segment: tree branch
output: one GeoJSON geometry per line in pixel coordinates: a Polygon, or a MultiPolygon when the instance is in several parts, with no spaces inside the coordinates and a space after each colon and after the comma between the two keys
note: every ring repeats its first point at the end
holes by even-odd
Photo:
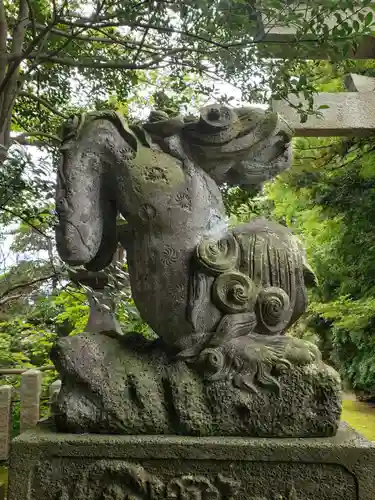
{"type": "Polygon", "coordinates": [[[159,67],[158,65],[164,61],[166,57],[178,54],[179,49],[173,49],[160,56],[155,58],[149,62],[145,63],[135,64],[122,60],[95,61],[90,57],[84,57],[76,59],[65,57],[52,56],[49,54],[36,55],[30,54],[29,59],[37,57],[39,61],[43,61],[73,67],[83,68],[108,69],[121,69],[130,70],[151,69],[155,69],[159,67]]]}
{"type": "MultiPolygon", "coordinates": [[[[61,275],[61,273],[56,273],[55,271],[55,273],[29,281],[30,282],[22,283],[18,284],[11,287],[4,292],[0,294],[0,299],[4,299],[8,294],[13,292],[22,288],[33,286],[35,284],[55,278],[61,275]]],[[[0,306],[3,302],[0,300],[0,306]]]]}
{"type": "MultiPolygon", "coordinates": [[[[3,138],[4,146],[7,146],[10,135],[10,123],[12,106],[16,97],[17,87],[17,82],[19,71],[19,62],[14,61],[9,65],[6,73],[0,84],[0,96],[4,93],[2,101],[1,116],[2,116],[1,131],[1,135],[3,138]]],[[[18,53],[22,51],[29,19],[28,18],[29,13],[28,9],[27,0],[20,0],[17,22],[14,28],[11,47],[11,53],[18,53]]]]}
{"type": "MultiPolygon", "coordinates": [[[[155,30],[162,33],[174,33],[210,44],[223,49],[227,49],[236,46],[246,46],[248,43],[240,42],[235,42],[231,44],[223,44],[212,39],[193,33],[165,26],[159,26],[148,23],[136,22],[126,22],[125,20],[117,21],[107,22],[107,18],[89,19],[91,18],[78,18],[73,21],[69,21],[68,19],[61,19],[59,22],[68,26],[75,27],[84,27],[87,29],[94,29],[110,27],[118,27],[141,28],[145,30],[155,30]]],[[[111,18],[116,18],[119,14],[111,16],[111,18]]]]}
{"type": "Polygon", "coordinates": [[[38,233],[42,236],[51,241],[51,237],[46,234],[33,224],[25,217],[18,213],[13,211],[13,210],[6,207],[5,207],[3,203],[0,207],[0,209],[9,214],[20,219],[21,220],[30,227],[32,228],[38,233]]]}
{"type": "MultiPolygon", "coordinates": [[[[7,43],[8,29],[6,15],[5,13],[4,0],[0,0],[0,85],[4,79],[6,73],[7,61],[7,43]]],[[[1,113],[3,98],[4,98],[3,94],[0,94],[0,111],[1,113]]]]}
{"type": "Polygon", "coordinates": [[[37,37],[36,32],[36,25],[34,13],[31,0],[26,0],[27,2],[29,13],[30,20],[32,29],[33,38],[37,37]]]}
{"type": "MultiPolygon", "coordinates": [[[[103,32],[100,28],[95,28],[96,32],[103,33],[104,36],[80,35],[76,34],[72,31],[69,32],[58,28],[54,28],[50,30],[51,34],[52,34],[66,38],[73,38],[77,40],[88,42],[95,42],[112,45],[114,43],[123,46],[127,47],[132,46],[141,46],[141,41],[129,40],[125,39],[115,36],[110,33],[103,32]]],[[[154,45],[148,44],[143,44],[143,47],[152,49],[157,50],[161,48],[154,45]]],[[[39,30],[46,28],[43,24],[36,23],[36,29],[39,30]]],[[[88,26],[87,29],[91,29],[88,26]]]]}
{"type": "MultiPolygon", "coordinates": [[[[118,37],[106,32],[99,28],[95,28],[96,31],[103,34],[103,38],[101,37],[82,36],[81,38],[77,37],[75,39],[81,39],[90,42],[103,41],[103,43],[113,44],[114,43],[127,48],[136,47],[141,47],[144,53],[160,53],[161,49],[162,50],[166,51],[160,46],[144,43],[141,41],[131,40],[127,40],[119,39],[118,37]],[[143,50],[145,49],[149,49],[149,51],[143,50]]],[[[189,46],[179,46],[172,49],[176,52],[191,52],[203,54],[209,54],[208,49],[200,49],[195,47],[189,46]]]]}
{"type": "Polygon", "coordinates": [[[52,134],[47,133],[43,132],[32,132],[28,133],[26,132],[20,134],[16,136],[11,139],[12,143],[16,143],[22,145],[32,145],[35,143],[30,143],[27,139],[27,138],[34,137],[43,137],[57,143],[58,144],[60,144],[61,140],[59,137],[52,134]]]}
{"type": "Polygon", "coordinates": [[[40,147],[38,148],[47,147],[53,147],[51,144],[45,141],[39,140],[33,140],[31,141],[26,139],[22,139],[20,142],[14,141],[11,137],[10,141],[10,145],[17,144],[22,146],[33,147],[40,147]]]}
{"type": "MultiPolygon", "coordinates": [[[[149,32],[149,28],[145,28],[144,31],[140,44],[134,56],[133,61],[134,65],[136,63],[139,56],[144,46],[146,39],[147,36],[149,32]]],[[[156,4],[156,6],[152,12],[151,7],[149,3],[149,9],[151,13],[150,19],[149,22],[152,23],[155,17],[158,12],[158,4],[156,4]]]]}
{"type": "Polygon", "coordinates": [[[0,298],[0,307],[4,305],[13,300],[17,300],[21,298],[22,296],[22,294],[16,294],[8,297],[0,298]]]}
{"type": "MultiPolygon", "coordinates": [[[[35,47],[41,42],[43,42],[56,22],[56,18],[50,23],[32,40],[27,48],[24,52],[22,51],[26,30],[29,23],[28,17],[23,21],[25,24],[22,42],[16,44],[12,43],[11,57],[8,59],[12,60],[12,64],[9,65],[7,74],[0,85],[0,96],[7,88],[9,83],[13,82],[14,91],[13,96],[6,108],[4,105],[3,111],[3,115],[5,111],[9,114],[11,113],[13,103],[18,91],[21,89],[21,81],[17,89],[17,82],[20,63],[30,55],[35,47]]],[[[25,10],[27,17],[28,11],[27,0],[20,0],[25,10]]],[[[33,59],[37,59],[37,54],[36,54],[33,59]]]]}
{"type": "MultiPolygon", "coordinates": [[[[206,44],[225,50],[229,50],[235,48],[245,48],[250,46],[266,44],[285,44],[290,45],[291,40],[271,40],[263,41],[263,35],[261,39],[257,39],[249,36],[247,40],[240,40],[229,43],[222,43],[216,40],[191,32],[165,26],[154,25],[149,23],[135,22],[127,22],[121,18],[121,21],[111,21],[109,20],[118,17],[119,13],[106,17],[93,19],[89,18],[77,18],[73,21],[66,19],[60,19],[58,23],[73,27],[84,27],[82,28],[97,30],[105,28],[125,27],[134,28],[140,28],[146,30],[154,30],[160,33],[165,33],[178,34],[184,37],[203,42],[206,44]]],[[[296,37],[293,43],[302,44],[318,43],[318,39],[312,36],[308,38],[304,37],[300,39],[296,37]]],[[[352,40],[353,36],[339,37],[339,41],[352,40]]],[[[337,40],[337,37],[333,36],[327,40],[337,40]]]]}
{"type": "Polygon", "coordinates": [[[32,100],[36,101],[55,114],[67,120],[68,116],[58,110],[51,104],[48,101],[41,97],[24,91],[21,91],[19,94],[20,97],[25,97],[32,100]]]}
{"type": "MultiPolygon", "coordinates": [[[[326,149],[336,145],[336,143],[330,143],[332,144],[318,146],[304,147],[300,147],[294,146],[294,150],[302,151],[306,151],[318,149],[326,149]]],[[[303,158],[302,154],[301,157],[302,158],[303,158]]]]}

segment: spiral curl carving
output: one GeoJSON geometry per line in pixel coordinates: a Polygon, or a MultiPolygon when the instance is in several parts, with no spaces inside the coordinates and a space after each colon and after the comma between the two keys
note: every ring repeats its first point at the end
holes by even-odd
{"type": "Polygon", "coordinates": [[[218,348],[208,348],[203,351],[203,358],[206,364],[207,369],[211,372],[215,373],[220,372],[223,368],[225,364],[225,357],[222,351],[218,348]]]}
{"type": "Polygon", "coordinates": [[[227,234],[225,237],[219,240],[205,239],[197,246],[196,256],[199,263],[205,267],[211,274],[216,275],[223,273],[235,268],[238,260],[239,252],[239,246],[233,235],[227,234]]]}
{"type": "Polygon", "coordinates": [[[212,295],[213,293],[213,300],[218,308],[227,313],[237,313],[249,311],[254,307],[258,291],[256,284],[246,275],[238,271],[229,271],[218,276],[213,284],[212,295]]]}
{"type": "Polygon", "coordinates": [[[161,261],[164,266],[168,266],[171,265],[177,261],[177,253],[175,249],[171,246],[170,245],[166,245],[163,250],[161,257],[161,261]]]}
{"type": "Polygon", "coordinates": [[[276,287],[268,287],[261,291],[258,296],[256,307],[256,313],[258,321],[257,329],[260,333],[271,334],[280,333],[288,324],[293,311],[292,311],[290,299],[288,295],[283,289],[276,287]]]}

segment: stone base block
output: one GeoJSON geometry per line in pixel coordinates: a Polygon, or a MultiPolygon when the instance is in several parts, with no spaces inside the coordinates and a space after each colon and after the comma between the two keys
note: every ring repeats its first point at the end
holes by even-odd
{"type": "Polygon", "coordinates": [[[144,499],[225,500],[375,500],[375,442],[369,442],[345,425],[342,425],[337,435],[331,438],[298,438],[292,439],[262,438],[153,436],[76,435],[56,433],[47,423],[32,431],[26,432],[13,441],[10,464],[9,500],[139,500],[144,499]]]}

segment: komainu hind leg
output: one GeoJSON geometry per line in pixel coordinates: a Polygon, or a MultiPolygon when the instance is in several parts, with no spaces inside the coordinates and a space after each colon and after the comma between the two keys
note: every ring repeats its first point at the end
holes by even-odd
{"type": "Polygon", "coordinates": [[[247,313],[229,314],[224,316],[220,321],[215,331],[203,333],[197,336],[201,339],[196,344],[191,347],[180,352],[177,356],[178,358],[187,360],[196,358],[205,348],[218,346],[229,341],[231,339],[250,334],[256,324],[256,318],[254,313],[246,312],[247,313]]]}

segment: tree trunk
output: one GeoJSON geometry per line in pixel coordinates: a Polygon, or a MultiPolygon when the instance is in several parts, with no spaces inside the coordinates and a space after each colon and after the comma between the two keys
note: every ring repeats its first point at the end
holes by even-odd
{"type": "MultiPolygon", "coordinates": [[[[10,137],[12,113],[15,100],[20,90],[19,80],[20,72],[20,59],[13,58],[8,65],[8,53],[7,48],[8,28],[5,10],[4,1],[0,0],[0,162],[2,163],[5,159],[7,154],[7,150],[10,145],[10,137]]],[[[12,41],[10,51],[10,55],[14,56],[22,53],[27,28],[29,21],[29,10],[27,0],[19,0],[18,18],[13,30],[12,37],[12,41]]]]}

